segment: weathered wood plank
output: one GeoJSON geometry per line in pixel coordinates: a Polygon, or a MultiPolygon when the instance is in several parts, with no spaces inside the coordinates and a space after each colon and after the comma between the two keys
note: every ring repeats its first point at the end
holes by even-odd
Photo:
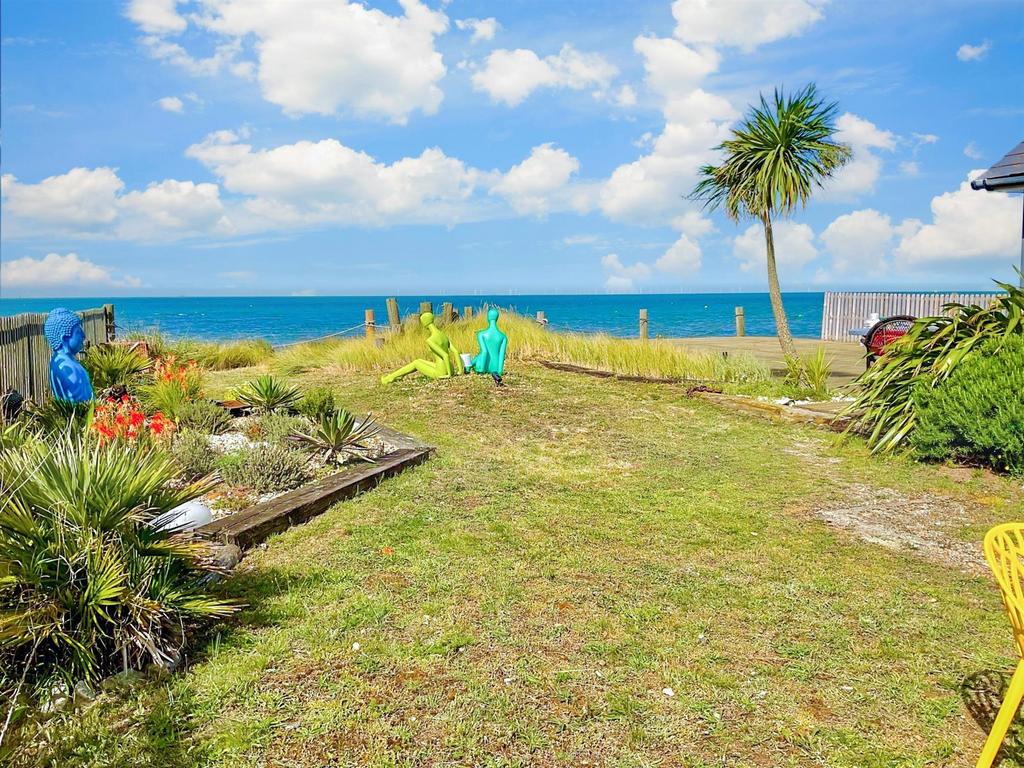
{"type": "Polygon", "coordinates": [[[260,543],[271,535],[308,520],[324,512],[336,503],[353,497],[373,488],[383,480],[399,473],[407,468],[424,462],[434,450],[429,447],[399,449],[371,464],[361,464],[341,471],[318,482],[307,485],[260,504],[197,529],[196,534],[226,543],[235,544],[244,550],[260,543]]]}

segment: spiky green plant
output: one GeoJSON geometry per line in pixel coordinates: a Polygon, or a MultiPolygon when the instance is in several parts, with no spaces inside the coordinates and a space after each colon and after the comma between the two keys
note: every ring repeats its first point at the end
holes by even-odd
{"type": "Polygon", "coordinates": [[[300,400],[301,396],[299,389],[284,381],[269,374],[260,376],[244,385],[237,391],[236,396],[240,401],[260,411],[267,412],[282,409],[290,409],[300,400]]]}
{"type": "Polygon", "coordinates": [[[835,132],[834,121],[837,106],[820,98],[813,83],[788,96],[778,89],[770,103],[762,94],[760,102],[732,132],[732,137],[715,148],[726,154],[721,165],[705,165],[700,170],[701,179],[690,196],[711,209],[723,207],[730,219],[753,218],[761,222],[764,230],[769,290],[779,340],[785,356],[796,357],[797,353],[784,309],[778,277],[772,223],[774,218],[791,214],[796,208],[805,206],[815,188],[821,185],[852,157],[850,148],[832,140],[835,132]]]}
{"type": "Polygon", "coordinates": [[[795,387],[805,388],[814,397],[820,399],[827,398],[831,394],[830,383],[831,372],[834,358],[827,356],[824,346],[819,345],[811,356],[803,357],[794,357],[786,356],[785,361],[787,372],[785,378],[785,383],[795,387]]]}
{"type": "Polygon", "coordinates": [[[369,460],[370,446],[365,442],[379,434],[380,428],[375,422],[370,414],[361,422],[357,424],[354,415],[342,408],[322,415],[315,423],[315,428],[310,434],[296,433],[291,436],[292,441],[317,454],[327,463],[337,462],[346,456],[353,456],[369,460]]]}
{"type": "Polygon", "coordinates": [[[903,444],[917,424],[917,400],[914,396],[915,387],[939,387],[966,357],[992,339],[1003,339],[1014,334],[1024,334],[1024,290],[1011,284],[995,281],[1005,295],[997,297],[986,307],[953,303],[946,305],[943,316],[919,318],[908,333],[891,344],[880,358],[854,382],[860,387],[855,399],[843,414],[851,418],[850,430],[863,431],[875,452],[890,451],[903,444]]]}
{"type": "Polygon", "coordinates": [[[183,647],[185,626],[201,618],[226,616],[236,608],[233,603],[210,596],[203,584],[207,544],[152,527],[153,519],[208,490],[205,485],[174,486],[178,469],[169,455],[152,447],[115,441],[103,446],[70,432],[54,440],[27,442],[21,449],[0,453],[0,662],[9,676],[12,670],[25,670],[27,679],[41,685],[55,679],[92,681],[121,667],[124,662],[137,669],[150,660],[163,665],[183,647]]]}
{"type": "Polygon", "coordinates": [[[132,388],[151,367],[150,361],[134,347],[120,344],[101,344],[90,348],[82,355],[82,364],[89,373],[93,388],[98,392],[113,387],[132,388]]]}
{"type": "Polygon", "coordinates": [[[82,433],[87,431],[93,420],[95,405],[94,401],[80,403],[58,400],[52,398],[41,404],[32,404],[27,408],[27,413],[30,424],[44,435],[57,435],[69,432],[82,433]]]}

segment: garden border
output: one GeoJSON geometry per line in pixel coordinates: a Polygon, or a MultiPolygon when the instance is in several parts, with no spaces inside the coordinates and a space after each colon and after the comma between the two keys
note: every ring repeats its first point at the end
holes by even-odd
{"type": "Polygon", "coordinates": [[[694,385],[686,392],[686,396],[700,398],[722,407],[772,420],[808,424],[838,432],[845,432],[850,426],[851,422],[849,418],[792,405],[785,405],[744,396],[727,394],[700,388],[702,384],[717,384],[721,381],[674,378],[663,378],[621,374],[570,364],[539,360],[544,367],[559,371],[585,375],[597,378],[631,382],[674,385],[687,384],[694,385]]]}
{"type": "Polygon", "coordinates": [[[379,435],[396,449],[370,463],[362,463],[350,466],[327,477],[197,528],[194,534],[223,544],[236,545],[243,551],[261,543],[272,534],[285,530],[293,525],[303,523],[326,511],[336,503],[354,497],[374,488],[385,479],[426,461],[436,450],[434,446],[419,441],[411,436],[381,426],[379,435]]]}

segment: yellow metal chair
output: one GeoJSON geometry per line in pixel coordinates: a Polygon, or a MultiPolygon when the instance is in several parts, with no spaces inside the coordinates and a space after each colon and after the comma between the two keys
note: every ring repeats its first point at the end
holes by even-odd
{"type": "Polygon", "coordinates": [[[1024,561],[1024,523],[1008,523],[993,527],[987,533],[984,540],[984,548],[986,559],[996,578],[1012,628],[1016,645],[1021,658],[1012,677],[997,715],[977,763],[977,768],[990,768],[1000,748],[1024,696],[1024,561]]]}

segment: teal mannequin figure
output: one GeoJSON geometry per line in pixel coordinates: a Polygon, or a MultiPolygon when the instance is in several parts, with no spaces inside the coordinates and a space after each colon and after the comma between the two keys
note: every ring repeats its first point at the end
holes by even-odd
{"type": "Polygon", "coordinates": [[[78,403],[91,401],[94,396],[89,374],[76,358],[77,354],[83,349],[85,342],[85,333],[80,319],[77,314],[60,306],[50,312],[44,324],[44,333],[53,351],[49,368],[49,377],[54,399],[67,402],[78,403]]]}
{"type": "Polygon", "coordinates": [[[436,327],[433,314],[428,311],[420,315],[420,323],[429,333],[426,344],[431,353],[431,360],[417,359],[405,366],[381,378],[381,384],[389,384],[403,377],[415,372],[432,379],[447,378],[464,373],[458,350],[454,347],[445,333],[436,327]]]}
{"type": "Polygon", "coordinates": [[[506,335],[498,328],[497,323],[500,311],[496,308],[490,308],[488,312],[488,327],[476,333],[479,350],[472,363],[473,369],[476,373],[482,374],[486,373],[492,376],[496,384],[501,385],[504,368],[508,340],[506,335]]]}

